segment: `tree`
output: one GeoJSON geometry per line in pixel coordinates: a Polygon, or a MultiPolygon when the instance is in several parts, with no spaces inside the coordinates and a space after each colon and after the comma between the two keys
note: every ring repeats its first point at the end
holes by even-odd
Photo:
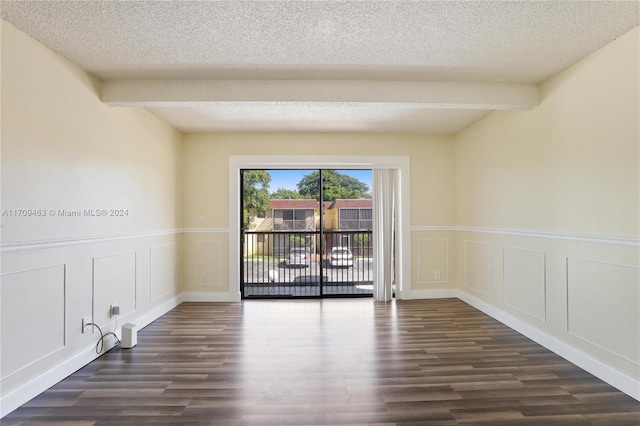
{"type": "Polygon", "coordinates": [[[300,199],[303,197],[296,190],[285,188],[278,188],[275,192],[271,193],[271,199],[300,199]]]}
{"type": "MultiPolygon", "coordinates": [[[[323,170],[324,188],[324,201],[334,201],[337,199],[347,199],[370,198],[370,189],[368,185],[351,176],[340,173],[334,170],[323,170]]],[[[297,185],[298,192],[304,198],[312,198],[320,201],[319,175],[319,171],[315,171],[307,175],[305,175],[297,185]]]]}
{"type": "Polygon", "coordinates": [[[252,170],[243,172],[243,212],[245,228],[249,227],[251,220],[251,213],[258,217],[264,217],[266,208],[268,207],[270,202],[269,191],[269,186],[271,179],[270,174],[265,170],[252,170]]]}

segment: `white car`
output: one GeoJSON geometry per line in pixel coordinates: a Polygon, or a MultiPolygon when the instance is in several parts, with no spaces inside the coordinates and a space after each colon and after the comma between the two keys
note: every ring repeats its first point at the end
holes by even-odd
{"type": "Polygon", "coordinates": [[[345,266],[348,267],[353,265],[353,256],[351,252],[348,248],[344,247],[334,247],[331,251],[329,259],[331,267],[345,266]]]}
{"type": "Polygon", "coordinates": [[[309,266],[310,262],[310,255],[309,251],[303,248],[291,248],[288,255],[287,260],[287,266],[300,266],[305,267],[309,266]]]}

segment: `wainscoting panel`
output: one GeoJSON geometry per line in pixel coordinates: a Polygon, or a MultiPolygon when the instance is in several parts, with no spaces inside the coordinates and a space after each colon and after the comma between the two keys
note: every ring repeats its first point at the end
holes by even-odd
{"type": "Polygon", "coordinates": [[[3,379],[40,360],[64,348],[66,343],[66,265],[57,265],[48,267],[29,270],[2,275],[0,328],[1,332],[0,342],[1,348],[1,375],[3,379]]]}
{"type": "Polygon", "coordinates": [[[421,284],[448,283],[449,279],[449,242],[445,239],[421,239],[418,243],[418,267],[419,273],[418,282],[421,284]]]}
{"type": "Polygon", "coordinates": [[[110,307],[115,304],[120,306],[120,317],[135,311],[136,307],[136,251],[132,251],[93,258],[93,321],[100,326],[109,324],[115,319],[110,316],[110,307]]]}
{"type": "Polygon", "coordinates": [[[150,256],[150,297],[152,302],[168,294],[175,292],[177,287],[177,248],[175,243],[168,244],[151,247],[150,256]]]}
{"type": "Polygon", "coordinates": [[[466,240],[464,242],[464,283],[465,287],[488,296],[492,296],[492,264],[491,243],[466,240]]]}
{"type": "Polygon", "coordinates": [[[526,314],[545,322],[546,318],[546,255],[545,251],[539,251],[507,246],[503,246],[503,301],[507,304],[526,314]]]}
{"type": "Polygon", "coordinates": [[[567,257],[567,329],[570,334],[635,364],[640,366],[640,268],[572,257],[567,257]]]}
{"type": "Polygon", "coordinates": [[[200,241],[198,244],[198,262],[199,278],[202,286],[213,287],[221,287],[221,269],[222,245],[220,241],[200,241]]]}

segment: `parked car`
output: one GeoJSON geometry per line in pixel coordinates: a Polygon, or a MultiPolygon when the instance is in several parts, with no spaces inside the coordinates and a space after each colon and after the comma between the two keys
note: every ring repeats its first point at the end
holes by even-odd
{"type": "Polygon", "coordinates": [[[329,260],[332,267],[343,266],[350,267],[348,266],[353,266],[353,256],[351,252],[348,248],[344,247],[333,247],[331,251],[329,260]]]}
{"type": "Polygon", "coordinates": [[[309,266],[310,262],[310,255],[309,251],[304,248],[290,248],[288,256],[286,260],[288,266],[305,266],[303,267],[309,266]]]}

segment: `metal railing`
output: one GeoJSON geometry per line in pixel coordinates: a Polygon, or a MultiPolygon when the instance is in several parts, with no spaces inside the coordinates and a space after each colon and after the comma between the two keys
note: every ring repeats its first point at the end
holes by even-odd
{"type": "Polygon", "coordinates": [[[302,297],[325,296],[371,296],[373,292],[373,251],[372,230],[360,231],[270,231],[264,232],[246,231],[243,236],[242,284],[243,297],[302,297]],[[344,256],[332,255],[332,250],[338,247],[344,256]]]}

